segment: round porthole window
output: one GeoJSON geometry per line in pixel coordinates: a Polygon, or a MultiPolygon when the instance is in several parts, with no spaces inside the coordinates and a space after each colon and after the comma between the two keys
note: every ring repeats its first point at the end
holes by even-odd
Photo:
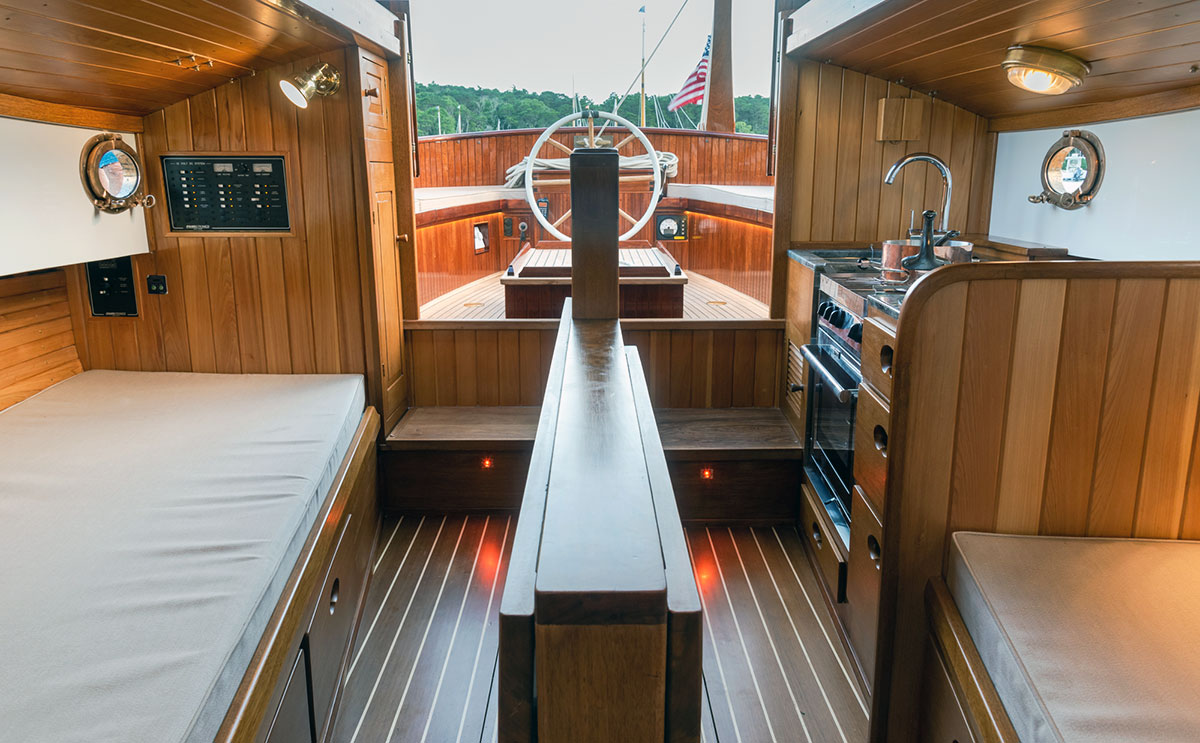
{"type": "Polygon", "coordinates": [[[1041,173],[1042,193],[1028,198],[1032,203],[1048,203],[1063,209],[1072,210],[1088,205],[1099,191],[1104,175],[1104,151],[1099,139],[1091,132],[1080,130],[1069,130],[1064,132],[1062,137],[1049,148],[1042,163],[1041,173]]]}
{"type": "Polygon", "coordinates": [[[91,138],[83,148],[80,161],[80,174],[82,183],[90,201],[100,210],[111,213],[119,213],[140,205],[150,208],[154,203],[154,195],[143,195],[144,174],[141,162],[135,150],[122,140],[119,134],[104,133],[91,138]]]}

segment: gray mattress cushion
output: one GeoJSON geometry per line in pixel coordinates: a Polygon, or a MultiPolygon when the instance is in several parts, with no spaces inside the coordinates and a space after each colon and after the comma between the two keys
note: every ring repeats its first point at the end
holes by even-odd
{"type": "Polygon", "coordinates": [[[953,535],[948,586],[1021,742],[1062,741],[1114,742],[1200,741],[1200,542],[1159,540],[1019,536],[960,532],[953,535]]]}
{"type": "Polygon", "coordinates": [[[0,413],[0,621],[0,741],[55,743],[62,741],[211,741],[223,718],[365,409],[362,378],[349,375],[233,375],[88,371],[0,413]]]}

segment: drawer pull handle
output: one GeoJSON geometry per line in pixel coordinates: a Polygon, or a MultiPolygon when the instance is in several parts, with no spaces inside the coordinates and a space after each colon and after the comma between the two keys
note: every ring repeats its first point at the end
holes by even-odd
{"type": "Polygon", "coordinates": [[[894,350],[890,345],[884,344],[880,350],[880,364],[881,370],[886,374],[891,374],[894,355],[894,350]]]}
{"type": "Polygon", "coordinates": [[[812,538],[814,542],[818,548],[823,546],[822,544],[823,540],[818,524],[814,521],[812,525],[812,538]]]}
{"type": "Polygon", "coordinates": [[[329,604],[329,611],[330,615],[333,615],[339,598],[339,579],[335,579],[332,586],[329,604]]]}
{"type": "Polygon", "coordinates": [[[868,535],[867,540],[867,547],[868,553],[877,569],[881,569],[881,547],[879,542],[874,535],[868,535]]]}
{"type": "Polygon", "coordinates": [[[794,393],[802,391],[805,387],[801,384],[795,383],[791,383],[789,386],[789,392],[794,393]]]}
{"type": "Polygon", "coordinates": [[[886,430],[880,425],[875,425],[873,433],[875,447],[886,459],[887,455],[888,435],[886,430]]]}

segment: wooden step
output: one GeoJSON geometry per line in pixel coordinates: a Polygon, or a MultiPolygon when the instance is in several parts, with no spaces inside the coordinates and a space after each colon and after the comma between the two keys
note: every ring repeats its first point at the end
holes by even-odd
{"type": "MultiPolygon", "coordinates": [[[[802,444],[778,408],[731,408],[725,409],[665,408],[654,411],[667,460],[774,459],[800,459],[803,454],[802,444]]],[[[540,408],[536,406],[505,406],[501,407],[423,407],[410,409],[388,436],[381,448],[387,450],[527,450],[533,446],[540,408]]]]}
{"type": "Polygon", "coordinates": [[[389,435],[381,447],[386,450],[528,450],[532,448],[537,426],[540,406],[500,406],[494,407],[422,407],[409,409],[389,435]]]}
{"type": "MultiPolygon", "coordinates": [[[[410,409],[383,442],[380,462],[384,472],[384,508],[391,512],[425,513],[474,512],[519,509],[540,412],[539,406],[504,406],[500,407],[426,407],[410,409]]],[[[686,409],[667,408],[654,411],[681,515],[689,523],[789,524],[798,516],[803,446],[779,408],[686,409]]]]}
{"type": "Polygon", "coordinates": [[[726,460],[741,459],[800,459],[803,455],[803,446],[779,408],[738,408],[716,409],[686,408],[664,408],[655,411],[659,432],[668,461],[726,460]]]}

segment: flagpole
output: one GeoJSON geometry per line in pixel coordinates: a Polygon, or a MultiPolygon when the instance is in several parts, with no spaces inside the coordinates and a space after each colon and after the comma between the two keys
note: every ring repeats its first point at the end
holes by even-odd
{"type": "Polygon", "coordinates": [[[646,105],[645,82],[645,72],[646,62],[645,55],[646,9],[644,4],[639,11],[642,16],[641,62],[641,69],[640,73],[641,83],[640,106],[640,127],[644,128],[646,125],[646,105]]]}
{"type": "Polygon", "coordinates": [[[707,130],[707,124],[709,107],[710,91],[710,86],[712,78],[712,61],[711,50],[712,36],[710,35],[708,40],[709,60],[708,68],[705,79],[704,92],[702,103],[702,109],[697,129],[707,130]]]}

